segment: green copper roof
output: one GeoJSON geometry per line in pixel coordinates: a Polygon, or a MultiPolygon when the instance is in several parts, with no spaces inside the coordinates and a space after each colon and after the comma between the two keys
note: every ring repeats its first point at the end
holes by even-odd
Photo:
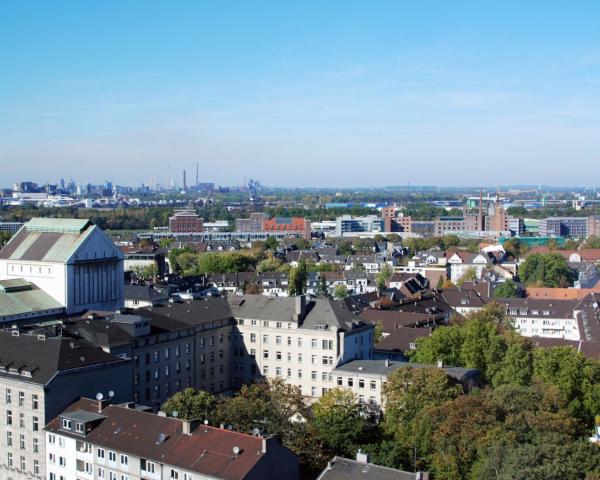
{"type": "Polygon", "coordinates": [[[0,322],[3,317],[9,317],[21,314],[40,312],[64,308],[63,305],[58,302],[42,290],[23,279],[16,279],[12,280],[7,280],[0,282],[1,286],[10,285],[20,285],[24,288],[16,289],[10,289],[0,288],[0,322]]]}
{"type": "Polygon", "coordinates": [[[34,218],[27,222],[24,226],[30,231],[61,233],[80,233],[87,228],[90,223],[91,223],[89,219],[72,219],[50,218],[34,218]]]}

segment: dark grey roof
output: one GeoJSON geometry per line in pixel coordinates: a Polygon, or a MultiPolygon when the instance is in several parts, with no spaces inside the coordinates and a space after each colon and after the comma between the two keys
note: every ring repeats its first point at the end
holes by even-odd
{"type": "MultiPolygon", "coordinates": [[[[396,370],[400,368],[427,368],[432,366],[428,365],[414,363],[384,360],[353,360],[337,367],[333,372],[339,371],[351,373],[357,373],[376,375],[389,375],[396,370]]],[[[443,369],[448,376],[460,381],[465,378],[479,374],[479,370],[474,368],[454,367],[443,367],[443,369]]]]}
{"type": "Polygon", "coordinates": [[[169,303],[165,305],[150,307],[146,307],[135,310],[136,313],[153,321],[160,318],[165,319],[175,320],[191,326],[219,320],[228,320],[232,318],[232,312],[226,299],[222,297],[207,297],[188,301],[169,303]]]}
{"type": "MultiPolygon", "coordinates": [[[[296,297],[268,297],[260,295],[244,295],[242,296],[232,296],[228,297],[232,313],[235,318],[266,320],[272,320],[284,322],[298,322],[296,315],[296,297]]],[[[301,328],[315,328],[319,325],[343,329],[352,329],[356,324],[361,322],[360,318],[342,307],[342,305],[327,299],[318,298],[306,300],[305,316],[301,323],[301,328]]]]}
{"type": "Polygon", "coordinates": [[[74,411],[62,413],[61,416],[76,422],[86,423],[95,421],[102,420],[107,417],[103,415],[89,411],[79,409],[74,411]]]}
{"type": "Polygon", "coordinates": [[[124,298],[128,300],[139,300],[151,302],[156,301],[164,300],[168,299],[168,295],[160,292],[151,286],[143,285],[125,285],[124,290],[124,298]]]}
{"type": "Polygon", "coordinates": [[[43,385],[47,384],[57,372],[101,364],[106,364],[127,361],[107,353],[85,341],[62,337],[47,337],[43,335],[24,333],[18,334],[14,331],[1,331],[0,336],[0,376],[6,376],[43,385]]]}
{"type": "Polygon", "coordinates": [[[328,465],[318,478],[318,480],[354,480],[358,479],[363,480],[367,479],[372,480],[417,480],[417,474],[380,466],[369,463],[364,463],[340,457],[335,457],[328,465]]]}

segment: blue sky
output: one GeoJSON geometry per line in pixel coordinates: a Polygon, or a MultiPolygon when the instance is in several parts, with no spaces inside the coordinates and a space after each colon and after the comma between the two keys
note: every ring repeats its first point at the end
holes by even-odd
{"type": "Polygon", "coordinates": [[[490,185],[511,183],[597,185],[600,159],[600,1],[411,2],[407,1],[272,1],[57,1],[0,3],[0,185],[24,178],[41,181],[73,178],[95,182],[110,179],[132,185],[170,174],[180,180],[182,168],[192,172],[199,161],[201,180],[225,184],[240,184],[244,174],[271,185],[362,186],[420,184],[457,185],[490,185]]]}

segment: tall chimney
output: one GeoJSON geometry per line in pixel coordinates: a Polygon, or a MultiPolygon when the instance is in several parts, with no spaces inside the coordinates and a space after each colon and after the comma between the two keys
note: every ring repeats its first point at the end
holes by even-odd
{"type": "Polygon", "coordinates": [[[305,295],[299,295],[295,297],[295,317],[297,321],[301,321],[304,319],[305,313],[306,303],[306,299],[305,295]]]}
{"type": "Polygon", "coordinates": [[[186,172],[185,168],[183,171],[183,190],[186,191],[187,191],[186,173],[186,172]]]}
{"type": "Polygon", "coordinates": [[[196,162],[196,178],[195,185],[196,191],[199,191],[199,162],[196,162]]]}

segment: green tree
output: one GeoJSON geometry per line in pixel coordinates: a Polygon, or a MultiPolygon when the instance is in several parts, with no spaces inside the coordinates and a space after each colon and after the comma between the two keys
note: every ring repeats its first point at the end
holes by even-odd
{"type": "Polygon", "coordinates": [[[349,390],[338,388],[334,388],[322,396],[313,406],[313,423],[320,436],[335,455],[351,456],[355,454],[357,445],[366,427],[366,422],[361,413],[361,409],[354,394],[349,390]]]}
{"type": "Polygon", "coordinates": [[[444,288],[444,276],[442,275],[441,274],[438,278],[437,284],[436,285],[436,289],[440,289],[444,288]]]}
{"type": "Polygon", "coordinates": [[[384,388],[384,397],[386,404],[386,412],[384,420],[384,427],[386,431],[397,439],[411,445],[414,432],[414,426],[413,422],[416,416],[422,409],[432,405],[439,405],[444,402],[455,398],[462,393],[462,387],[456,384],[443,370],[433,367],[414,368],[409,366],[397,369],[389,375],[387,384],[384,388]]]}
{"type": "Polygon", "coordinates": [[[324,296],[328,294],[327,280],[326,279],[325,272],[321,271],[319,274],[319,278],[317,286],[315,291],[316,295],[320,296],[324,296]]]}
{"type": "Polygon", "coordinates": [[[477,272],[475,268],[473,267],[469,267],[458,280],[457,282],[457,286],[462,286],[465,282],[469,282],[473,281],[477,279],[477,272]]]}
{"type": "Polygon", "coordinates": [[[548,254],[530,254],[521,265],[519,269],[519,275],[524,283],[528,286],[537,287],[546,287],[551,288],[572,286],[577,275],[569,267],[566,259],[558,253],[550,253],[548,254]]]}
{"type": "Polygon", "coordinates": [[[296,247],[300,250],[305,250],[311,248],[311,244],[310,241],[304,238],[298,238],[295,243],[296,243],[296,247]]]}
{"type": "Polygon", "coordinates": [[[600,249],[600,237],[598,236],[592,235],[585,240],[585,245],[584,243],[585,248],[596,249],[600,249]]]}
{"type": "Polygon", "coordinates": [[[429,337],[419,337],[416,342],[416,349],[410,352],[409,357],[412,362],[434,365],[439,361],[442,361],[444,365],[455,366],[462,366],[461,352],[463,340],[461,327],[457,325],[446,327],[442,326],[435,329],[429,337]]]}
{"type": "Polygon", "coordinates": [[[386,284],[392,277],[393,273],[393,269],[388,263],[384,263],[376,277],[376,281],[377,287],[380,291],[386,288],[386,284]]]}
{"type": "Polygon", "coordinates": [[[161,410],[170,416],[174,412],[178,412],[178,417],[185,420],[198,419],[206,419],[210,422],[214,421],[214,413],[216,402],[214,398],[210,393],[192,388],[187,388],[176,393],[162,404],[161,410]]]}
{"type": "Polygon", "coordinates": [[[336,284],[333,290],[333,295],[334,299],[339,300],[343,299],[344,298],[348,295],[348,291],[346,285],[342,284],[338,284],[337,286],[336,284]]]}
{"type": "Polygon", "coordinates": [[[279,271],[282,266],[282,262],[276,258],[271,256],[263,260],[258,263],[256,268],[258,272],[275,272],[279,271]]]}
{"type": "Polygon", "coordinates": [[[378,344],[381,340],[383,336],[383,324],[381,321],[377,321],[374,326],[374,342],[378,344]]]}
{"type": "Polygon", "coordinates": [[[295,296],[303,294],[306,288],[306,283],[308,274],[306,262],[303,260],[301,260],[296,268],[290,270],[288,285],[288,292],[290,296],[295,296]]]}
{"type": "Polygon", "coordinates": [[[494,291],[494,298],[508,298],[517,296],[518,288],[515,282],[511,280],[507,280],[500,284],[494,291]]]}
{"type": "Polygon", "coordinates": [[[132,267],[132,271],[134,272],[138,279],[145,281],[150,281],[157,277],[158,273],[158,266],[154,263],[150,265],[141,266],[141,265],[132,267]]]}
{"type": "Polygon", "coordinates": [[[278,241],[276,237],[274,236],[269,236],[265,241],[265,249],[270,250],[274,250],[276,249],[278,245],[278,241]]]}

